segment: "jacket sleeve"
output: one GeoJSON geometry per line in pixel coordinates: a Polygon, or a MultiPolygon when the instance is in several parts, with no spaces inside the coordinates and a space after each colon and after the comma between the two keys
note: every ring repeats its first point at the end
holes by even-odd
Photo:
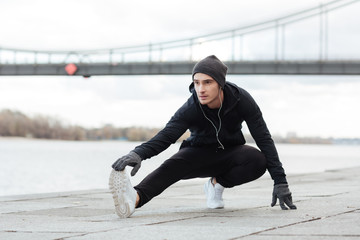
{"type": "Polygon", "coordinates": [[[189,126],[184,113],[186,105],[185,103],[174,115],[169,121],[164,128],[151,139],[148,141],[136,147],[134,150],[143,160],[150,158],[160,153],[168,148],[172,144],[176,142],[185,132],[189,126]]]}
{"type": "Polygon", "coordinates": [[[244,118],[251,134],[260,150],[265,155],[267,162],[267,168],[271,176],[274,181],[275,185],[281,183],[287,183],[285,172],[279,159],[277,151],[273,140],[264,120],[260,109],[250,94],[244,91],[242,99],[240,101],[241,110],[244,114],[244,118]]]}

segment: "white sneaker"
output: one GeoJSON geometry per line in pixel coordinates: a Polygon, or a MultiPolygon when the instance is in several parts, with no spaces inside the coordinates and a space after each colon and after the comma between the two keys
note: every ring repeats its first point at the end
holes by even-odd
{"type": "Polygon", "coordinates": [[[135,210],[136,199],[137,193],[135,189],[133,188],[129,177],[126,171],[127,170],[119,171],[112,170],[109,180],[109,187],[113,195],[114,202],[117,215],[121,218],[126,218],[132,215],[135,210]]]}
{"type": "Polygon", "coordinates": [[[218,183],[217,182],[214,186],[211,181],[213,179],[208,179],[210,180],[206,182],[204,186],[204,190],[207,197],[207,207],[213,209],[224,208],[224,202],[222,196],[224,189],[225,188],[218,183]]]}

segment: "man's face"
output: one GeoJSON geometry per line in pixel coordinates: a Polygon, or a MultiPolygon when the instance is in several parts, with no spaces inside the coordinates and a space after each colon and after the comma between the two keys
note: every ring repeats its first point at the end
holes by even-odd
{"type": "Polygon", "coordinates": [[[194,84],[196,93],[200,103],[203,105],[207,105],[210,108],[219,108],[221,104],[220,97],[222,98],[222,96],[219,84],[211,77],[209,75],[201,73],[196,73],[194,76],[194,84]]]}

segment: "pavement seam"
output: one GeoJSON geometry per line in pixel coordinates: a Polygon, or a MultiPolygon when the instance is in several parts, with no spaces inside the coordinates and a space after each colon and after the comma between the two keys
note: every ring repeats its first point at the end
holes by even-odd
{"type": "Polygon", "coordinates": [[[351,192],[342,192],[333,194],[319,195],[306,195],[303,197],[314,197],[318,198],[325,197],[331,197],[341,195],[348,194],[351,192]]]}
{"type": "MultiPolygon", "coordinates": [[[[203,216],[198,216],[194,217],[184,218],[172,220],[158,222],[146,224],[141,224],[141,226],[149,226],[153,225],[162,224],[173,222],[183,221],[191,219],[195,219],[205,217],[207,217],[207,215],[201,215],[203,216]]],[[[92,234],[94,234],[102,232],[107,232],[119,229],[117,228],[113,229],[103,230],[102,231],[90,232],[84,233],[77,235],[71,236],[55,239],[53,240],[59,240],[70,239],[74,237],[80,237],[92,234]]]]}
{"type": "Polygon", "coordinates": [[[172,220],[157,222],[155,223],[143,224],[143,226],[148,226],[161,224],[173,222],[183,221],[187,220],[200,218],[207,217],[206,215],[201,215],[203,216],[199,216],[184,218],[176,219],[172,220]]]}
{"type": "Polygon", "coordinates": [[[5,230],[0,232],[15,233],[54,233],[71,234],[81,234],[86,232],[74,232],[58,231],[29,231],[9,230],[5,230]]]}
{"type": "MultiPolygon", "coordinates": [[[[360,237],[360,235],[350,234],[336,234],[332,235],[328,234],[276,234],[276,236],[293,237],[305,237],[309,236],[314,237],[360,237]]],[[[273,236],[275,235],[269,234],[263,234],[260,236],[273,236]]]]}
{"type": "MultiPolygon", "coordinates": [[[[17,202],[33,200],[55,199],[60,198],[64,198],[80,196],[93,195],[95,195],[93,193],[85,192],[74,191],[72,192],[67,192],[63,193],[61,192],[57,193],[60,195],[56,195],[56,193],[52,194],[53,193],[48,193],[40,194],[42,193],[36,194],[33,195],[39,195],[39,197],[34,196],[28,197],[30,198],[11,199],[6,200],[6,198],[8,196],[0,196],[0,202],[5,202],[3,203],[10,202],[17,202]],[[3,201],[2,198],[3,197],[5,198],[3,201]]],[[[110,194],[109,190],[105,189],[97,189],[93,190],[96,191],[95,194],[104,194],[108,193],[110,194]]]]}
{"type": "MultiPolygon", "coordinates": [[[[186,220],[200,218],[208,216],[206,215],[201,215],[203,216],[198,216],[194,217],[184,218],[172,220],[165,221],[152,223],[146,224],[141,224],[141,226],[149,226],[154,225],[167,223],[174,222],[182,221],[186,220]]],[[[55,239],[53,240],[57,240],[70,239],[74,237],[82,237],[87,235],[99,233],[103,232],[107,232],[115,230],[119,229],[118,228],[114,228],[114,229],[103,230],[94,232],[90,232],[84,233],[77,235],[71,236],[55,239]]]]}
{"type": "Polygon", "coordinates": [[[315,221],[322,219],[322,217],[316,217],[318,218],[313,218],[311,219],[298,222],[293,223],[280,226],[270,228],[256,232],[255,232],[245,235],[233,238],[228,239],[230,240],[234,240],[247,237],[257,235],[266,232],[278,229],[287,227],[304,223],[315,221]]]}
{"type": "MultiPolygon", "coordinates": [[[[230,240],[234,240],[247,237],[250,236],[252,236],[264,233],[270,231],[287,227],[301,224],[311,222],[320,220],[337,216],[341,215],[355,212],[360,210],[360,207],[359,209],[355,209],[348,211],[343,212],[327,216],[321,217],[314,217],[310,219],[284,225],[270,228],[249,234],[246,235],[233,238],[228,239],[230,240]]],[[[265,235],[271,235],[269,234],[262,234],[265,235]]],[[[332,236],[331,234],[330,236],[332,236]]]]}
{"type": "Polygon", "coordinates": [[[61,240],[68,239],[76,237],[81,237],[92,234],[107,232],[112,231],[117,229],[119,228],[111,228],[113,229],[101,230],[93,232],[88,232],[75,235],[71,236],[64,237],[58,238],[53,239],[55,240],[61,240]]]}
{"type": "MultiPolygon", "coordinates": [[[[72,208],[87,207],[88,205],[84,204],[86,205],[80,205],[68,206],[56,208],[49,208],[51,209],[47,208],[34,210],[27,211],[23,211],[13,212],[1,213],[4,214],[12,214],[23,215],[21,214],[30,215],[25,213],[38,212],[40,211],[51,210],[49,209],[53,210],[55,209],[56,210],[72,208]]],[[[34,214],[29,214],[32,215],[36,215],[34,214]]]]}
{"type": "MultiPolygon", "coordinates": [[[[184,218],[173,220],[164,221],[160,222],[145,224],[141,224],[141,226],[148,226],[167,223],[173,222],[182,221],[186,220],[199,218],[206,217],[206,215],[202,215],[204,216],[198,216],[194,217],[184,218]]],[[[119,229],[118,228],[114,228],[112,229],[104,230],[93,232],[82,233],[82,234],[71,236],[55,239],[53,240],[58,240],[69,239],[75,237],[81,237],[86,236],[92,234],[100,233],[103,232],[107,232],[115,230],[119,229]]]]}

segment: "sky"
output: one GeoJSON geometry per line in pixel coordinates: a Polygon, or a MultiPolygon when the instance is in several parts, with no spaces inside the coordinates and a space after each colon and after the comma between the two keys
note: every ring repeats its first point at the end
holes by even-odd
{"type": "MultiPolygon", "coordinates": [[[[160,0],[150,1],[80,0],[76,1],[14,0],[1,0],[0,5],[0,48],[10,48],[40,50],[74,50],[111,48],[188,38],[235,28],[283,16],[327,2],[310,0],[296,1],[281,0],[205,1],[166,1],[160,0]]],[[[87,127],[98,127],[108,123],[118,127],[135,126],[162,127],[190,95],[187,88],[191,81],[191,76],[179,76],[93,76],[87,79],[81,77],[59,76],[55,77],[43,76],[0,76],[0,109],[10,109],[20,111],[31,116],[38,114],[55,117],[68,124],[75,124],[87,127]]],[[[356,107],[360,101],[360,76],[237,76],[229,75],[226,79],[248,90],[260,106],[271,133],[284,135],[295,132],[300,136],[345,137],[360,137],[360,114],[356,107]]],[[[329,55],[334,58],[346,56],[360,59],[360,46],[355,42],[360,42],[359,15],[360,3],[356,3],[350,7],[329,15],[329,55]]],[[[318,31],[314,30],[307,37],[297,38],[291,33],[298,31],[307,32],[314,22],[306,22],[288,30],[289,41],[287,46],[289,52],[301,51],[306,56],[317,52],[311,44],[302,49],[300,43],[317,38],[318,31]]],[[[250,43],[255,42],[257,49],[267,48],[269,40],[260,37],[248,42],[247,52],[255,51],[250,43]]],[[[198,58],[213,54],[212,49],[205,49],[198,58]]]]}

